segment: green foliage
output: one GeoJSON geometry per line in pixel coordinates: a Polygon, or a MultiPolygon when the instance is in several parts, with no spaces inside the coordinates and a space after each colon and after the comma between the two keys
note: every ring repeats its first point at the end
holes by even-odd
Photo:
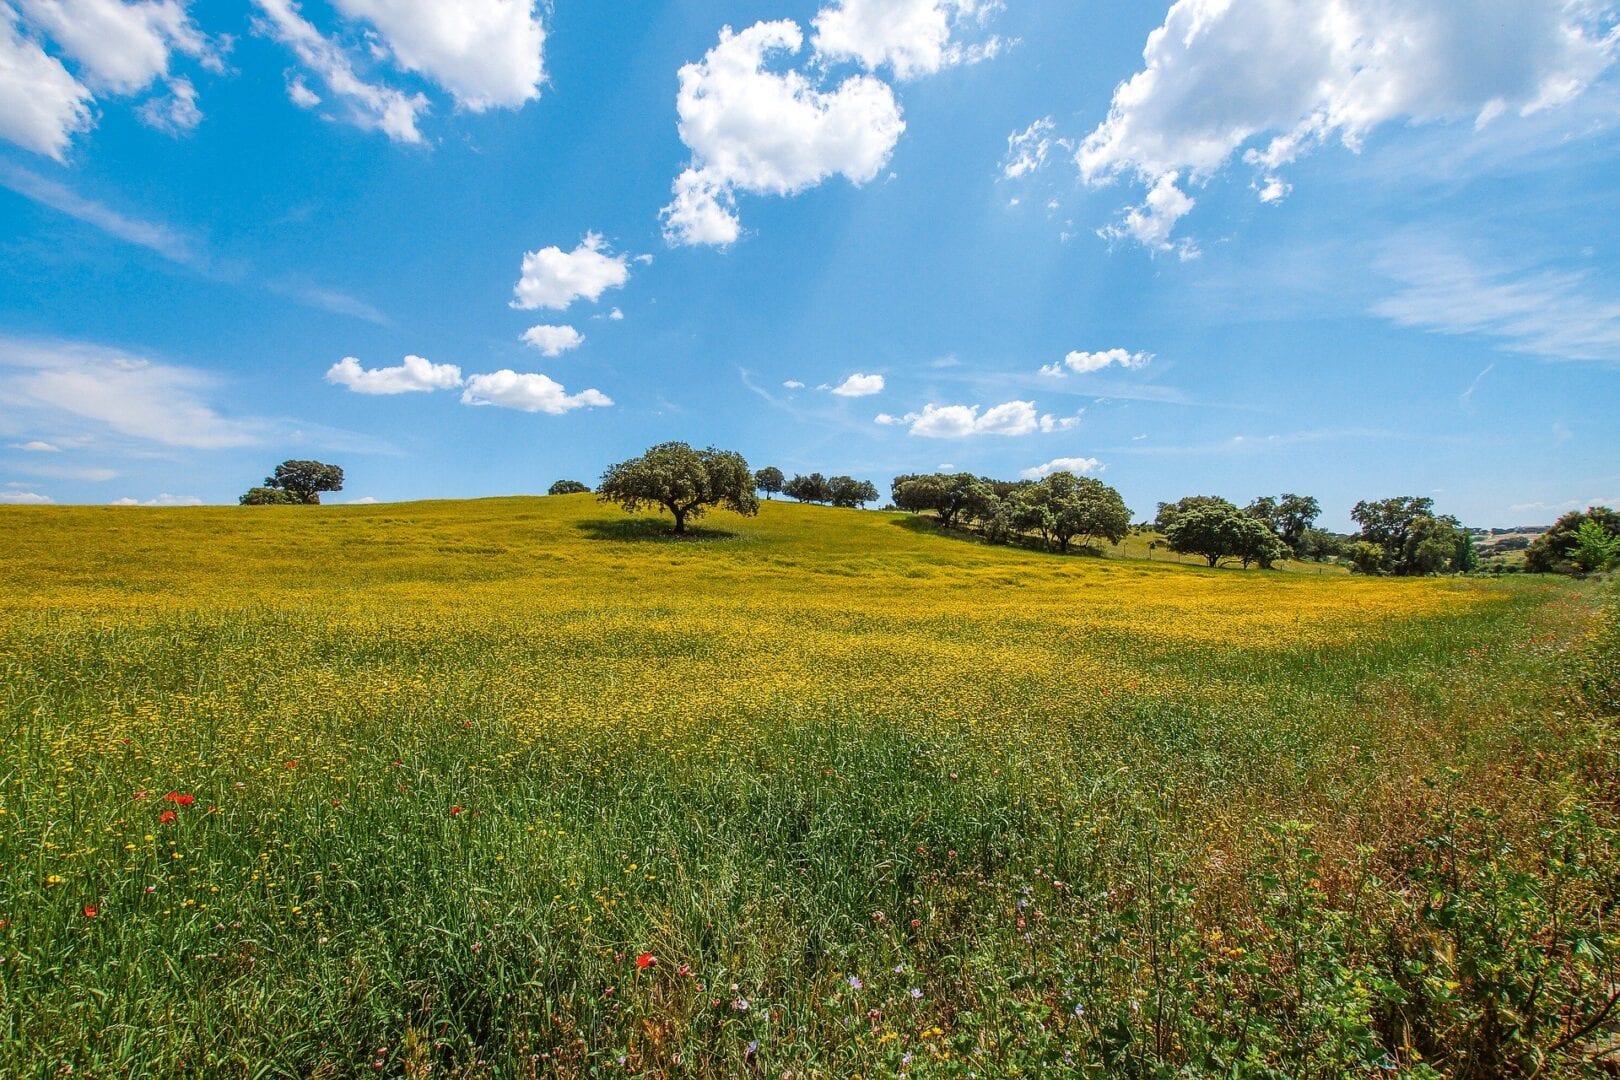
{"type": "Polygon", "coordinates": [[[1276,560],[1286,557],[1288,551],[1263,520],[1239,510],[1229,503],[1204,502],[1172,514],[1166,538],[1172,550],[1205,558],[1210,567],[1215,567],[1225,558],[1239,558],[1245,567],[1257,561],[1262,568],[1269,568],[1276,560]]]}
{"type": "Polygon", "coordinates": [[[1526,552],[1526,570],[1537,573],[1572,572],[1588,573],[1604,568],[1615,556],[1615,551],[1605,555],[1609,538],[1620,538],[1620,513],[1603,506],[1593,506],[1584,511],[1570,512],[1560,517],[1551,529],[1535,539],[1526,552]]]}
{"type": "Polygon", "coordinates": [[[579,481],[568,479],[561,479],[554,482],[548,489],[547,494],[552,496],[587,493],[591,490],[589,486],[579,481]]]}
{"type": "Polygon", "coordinates": [[[259,486],[251,488],[239,498],[239,504],[255,506],[264,505],[290,505],[300,502],[291,493],[276,487],[259,486]]]}
{"type": "Polygon", "coordinates": [[[1397,497],[1375,501],[1360,501],[1353,507],[1351,516],[1361,527],[1359,541],[1351,552],[1352,563],[1359,572],[1405,576],[1434,574],[1449,570],[1467,570],[1466,559],[1473,549],[1464,542],[1465,532],[1455,517],[1433,514],[1433,500],[1427,497],[1397,497]],[[1363,548],[1363,544],[1379,549],[1377,556],[1363,548]]]}
{"type": "Polygon", "coordinates": [[[1246,513],[1265,523],[1269,529],[1283,544],[1293,558],[1308,558],[1311,546],[1307,538],[1321,512],[1320,503],[1313,497],[1286,493],[1278,497],[1265,496],[1257,498],[1244,508],[1246,513]]]}
{"type": "Polygon", "coordinates": [[[757,513],[759,505],[754,486],[754,475],[741,454],[709,448],[699,451],[682,442],[666,442],[650,448],[643,456],[611,466],[604,474],[598,491],[600,500],[616,503],[631,513],[646,505],[660,507],[674,516],[676,535],[685,534],[687,519],[700,517],[709,507],[720,507],[747,517],[757,513]]]}
{"type": "Polygon", "coordinates": [[[826,483],[828,502],[837,507],[854,508],[862,507],[865,503],[877,501],[879,493],[874,484],[869,481],[860,481],[848,476],[841,475],[830,478],[826,483]]]}
{"type": "Polygon", "coordinates": [[[264,487],[281,490],[287,494],[290,502],[305,504],[319,504],[321,492],[341,491],[345,476],[341,467],[310,460],[288,460],[275,467],[274,474],[264,481],[264,487]]]}
{"type": "Polygon", "coordinates": [[[756,471],[754,476],[755,486],[757,490],[765,492],[768,499],[774,495],[783,491],[785,482],[782,470],[774,466],[768,466],[756,471]]]}
{"type": "Polygon", "coordinates": [[[1620,560],[1620,535],[1606,530],[1599,522],[1589,519],[1581,523],[1576,532],[1570,558],[1576,567],[1583,573],[1590,573],[1607,568],[1620,560]]]}
{"type": "Polygon", "coordinates": [[[1153,525],[1158,532],[1167,534],[1170,528],[1180,516],[1193,510],[1212,507],[1227,510],[1237,510],[1236,506],[1227,499],[1217,496],[1194,495],[1183,498],[1173,503],[1159,503],[1153,525]]]}
{"type": "MultiPolygon", "coordinates": [[[[1117,543],[1128,534],[1131,514],[1116,489],[1092,477],[1078,477],[1066,471],[1054,473],[1033,484],[1012,490],[1005,501],[1009,504],[1009,520],[1016,530],[1037,532],[1047,544],[1064,553],[1077,538],[1083,548],[1095,538],[1117,543]]],[[[991,497],[981,503],[980,513],[995,520],[1000,510],[991,497]]]]}
{"type": "Polygon", "coordinates": [[[782,489],[785,494],[800,502],[823,504],[831,501],[832,494],[829,482],[820,472],[814,472],[807,476],[796,474],[784,484],[782,489]]]}
{"type": "Polygon", "coordinates": [[[966,472],[953,474],[900,475],[894,478],[891,487],[892,499],[898,509],[914,513],[933,511],[942,527],[954,527],[963,519],[972,520],[985,510],[994,491],[991,483],[966,472]]]}

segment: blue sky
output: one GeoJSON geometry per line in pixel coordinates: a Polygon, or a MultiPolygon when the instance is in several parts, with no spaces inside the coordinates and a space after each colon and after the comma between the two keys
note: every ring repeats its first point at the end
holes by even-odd
{"type": "Polygon", "coordinates": [[[1118,486],[1139,518],[1183,494],[1315,493],[1336,528],[1358,498],[1422,493],[1475,526],[1535,523],[1595,500],[1620,505],[1620,40],[1614,8],[1587,0],[1287,0],[1144,2],[908,0],[528,4],[523,0],[0,1],[0,503],[229,502],[286,457],[315,457],[345,466],[344,501],[536,493],[561,476],[594,481],[606,466],[666,438],[740,449],[753,464],[874,479],[944,467],[1006,477],[1066,466],[1118,486]]]}

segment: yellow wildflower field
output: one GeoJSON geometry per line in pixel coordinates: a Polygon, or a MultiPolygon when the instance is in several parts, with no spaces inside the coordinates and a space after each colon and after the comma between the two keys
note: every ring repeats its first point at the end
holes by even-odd
{"type": "MultiPolygon", "coordinates": [[[[172,509],[8,508],[0,516],[0,661],[6,741],[0,792],[0,1070],[112,1074],[701,1075],[1009,1075],[1112,1067],[1212,1069],[1234,1037],[1208,995],[1257,991],[1269,975],[1237,972],[1229,949],[1279,949],[1265,891],[1281,860],[1324,859],[1295,898],[1321,906],[1296,931],[1326,932],[1349,890],[1393,873],[1439,812],[1475,805],[1533,832],[1543,779],[1513,768],[1527,754],[1574,761],[1585,736],[1543,721],[1562,693],[1565,658],[1597,620],[1598,593],[1581,585],[1216,571],[1159,562],[1045,555],[945,538],[908,516],[767,503],[754,520],[715,514],[687,541],[583,495],[367,506],[172,509]]],[[[1321,975],[1336,1020],[1288,1018],[1254,996],[1247,1028],[1271,1033],[1263,1057],[1329,1076],[1359,1053],[1386,1071],[1422,1064],[1381,1026],[1372,952],[1334,930],[1346,986],[1321,975]]],[[[1369,923],[1396,932],[1401,891],[1382,887],[1369,923]]]]}

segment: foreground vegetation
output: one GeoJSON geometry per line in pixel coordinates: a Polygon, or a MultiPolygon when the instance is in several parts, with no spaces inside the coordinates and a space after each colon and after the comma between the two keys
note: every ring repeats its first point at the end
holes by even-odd
{"type": "Polygon", "coordinates": [[[756,519],[715,514],[677,541],[660,521],[573,496],[447,504],[158,510],[15,508],[0,515],[0,1075],[163,1075],[1135,1076],[1584,1075],[1615,1047],[1616,768],[1611,734],[1620,703],[1620,629],[1595,582],[1244,574],[952,542],[905,516],[766,503],[756,519]]]}

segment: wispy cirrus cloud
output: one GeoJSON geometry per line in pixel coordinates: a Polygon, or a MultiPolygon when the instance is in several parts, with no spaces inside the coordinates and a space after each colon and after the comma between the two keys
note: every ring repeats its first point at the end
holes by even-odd
{"type": "Polygon", "coordinates": [[[1426,238],[1401,242],[1382,259],[1380,268],[1395,287],[1392,294],[1372,305],[1372,312],[1402,326],[1453,335],[1477,335],[1495,340],[1500,348],[1551,358],[1573,360],[1620,361],[1620,297],[1602,292],[1586,271],[1527,267],[1501,262],[1491,265],[1461,253],[1443,241],[1426,238]]]}

